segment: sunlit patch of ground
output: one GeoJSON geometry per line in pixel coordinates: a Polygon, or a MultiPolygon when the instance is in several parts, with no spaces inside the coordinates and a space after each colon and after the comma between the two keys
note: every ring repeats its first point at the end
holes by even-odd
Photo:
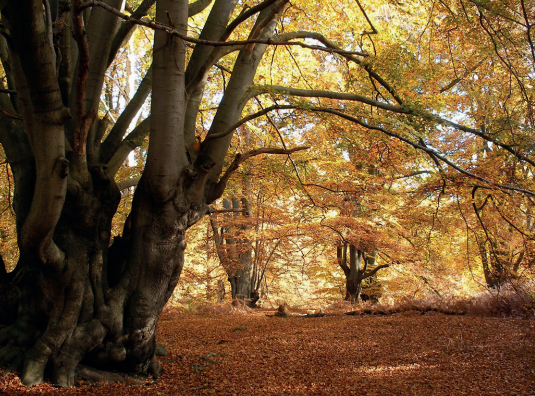
{"type": "Polygon", "coordinates": [[[168,345],[169,355],[161,359],[164,369],[162,376],[155,382],[135,386],[111,385],[58,390],[46,385],[28,389],[21,387],[18,379],[12,375],[0,379],[0,394],[101,395],[419,395],[535,395],[535,321],[531,320],[435,315],[426,316],[412,315],[350,317],[346,316],[311,318],[283,318],[254,315],[224,315],[208,316],[167,314],[160,322],[158,342],[168,345]]]}

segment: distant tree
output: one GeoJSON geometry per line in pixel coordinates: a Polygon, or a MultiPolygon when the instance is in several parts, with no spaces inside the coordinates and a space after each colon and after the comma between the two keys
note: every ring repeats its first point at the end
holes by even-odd
{"type": "Polygon", "coordinates": [[[345,300],[353,303],[357,303],[361,294],[363,281],[372,277],[380,270],[384,268],[388,268],[389,264],[375,265],[376,257],[375,252],[368,254],[363,250],[359,249],[355,245],[346,243],[337,247],[337,260],[339,265],[342,269],[346,278],[346,293],[345,300]],[[349,261],[348,258],[348,247],[349,249],[349,261]]]}
{"type": "Polygon", "coordinates": [[[251,215],[251,210],[247,199],[243,198],[241,201],[233,197],[230,201],[226,199],[223,200],[223,208],[220,212],[228,212],[224,226],[219,224],[217,218],[218,214],[215,211],[211,216],[210,220],[214,236],[214,240],[219,260],[227,273],[228,278],[231,288],[231,298],[236,300],[236,298],[245,300],[249,306],[254,307],[259,298],[258,285],[255,284],[253,277],[252,245],[243,231],[246,231],[251,226],[246,221],[251,215]],[[239,221],[238,216],[241,216],[245,221],[239,221]],[[237,219],[233,223],[232,219],[237,219]]]}

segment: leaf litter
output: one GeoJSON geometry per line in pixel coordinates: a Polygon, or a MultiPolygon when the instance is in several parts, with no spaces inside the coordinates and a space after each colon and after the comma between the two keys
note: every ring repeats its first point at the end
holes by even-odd
{"type": "Polygon", "coordinates": [[[305,319],[298,317],[267,317],[263,314],[233,315],[209,315],[177,314],[172,312],[163,314],[159,324],[158,341],[169,349],[168,355],[159,359],[165,368],[158,379],[145,379],[142,385],[114,384],[92,386],[86,385],[68,389],[57,389],[48,384],[26,389],[15,374],[6,374],[0,377],[0,395],[7,395],[250,395],[492,395],[535,395],[535,320],[441,315],[333,316],[305,319]]]}

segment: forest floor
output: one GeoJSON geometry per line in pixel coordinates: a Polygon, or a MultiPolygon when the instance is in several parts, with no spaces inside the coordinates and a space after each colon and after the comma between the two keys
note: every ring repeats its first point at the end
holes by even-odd
{"type": "Polygon", "coordinates": [[[535,320],[462,316],[447,316],[436,312],[420,315],[415,312],[385,316],[335,316],[308,318],[298,317],[267,317],[264,312],[245,315],[199,315],[168,312],[160,319],[158,341],[168,346],[169,354],[160,359],[164,369],[161,377],[154,381],[141,380],[139,385],[115,384],[58,389],[46,384],[31,388],[21,386],[19,378],[12,374],[0,377],[0,395],[284,395],[535,395],[535,320]]]}

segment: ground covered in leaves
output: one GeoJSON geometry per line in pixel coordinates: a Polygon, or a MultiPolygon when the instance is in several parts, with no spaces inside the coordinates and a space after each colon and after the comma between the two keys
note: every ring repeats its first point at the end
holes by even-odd
{"type": "Polygon", "coordinates": [[[56,389],[47,384],[32,388],[24,388],[17,377],[11,374],[0,377],[0,395],[42,394],[51,395],[212,395],[501,395],[535,395],[535,320],[507,319],[464,316],[449,316],[438,313],[419,315],[415,312],[385,316],[334,316],[307,318],[299,317],[269,317],[262,313],[243,315],[197,315],[168,312],[162,316],[159,327],[159,342],[168,346],[169,354],[161,359],[164,369],[161,377],[154,381],[143,380],[139,385],[116,384],[96,386],[82,386],[70,389],[56,389]]]}

